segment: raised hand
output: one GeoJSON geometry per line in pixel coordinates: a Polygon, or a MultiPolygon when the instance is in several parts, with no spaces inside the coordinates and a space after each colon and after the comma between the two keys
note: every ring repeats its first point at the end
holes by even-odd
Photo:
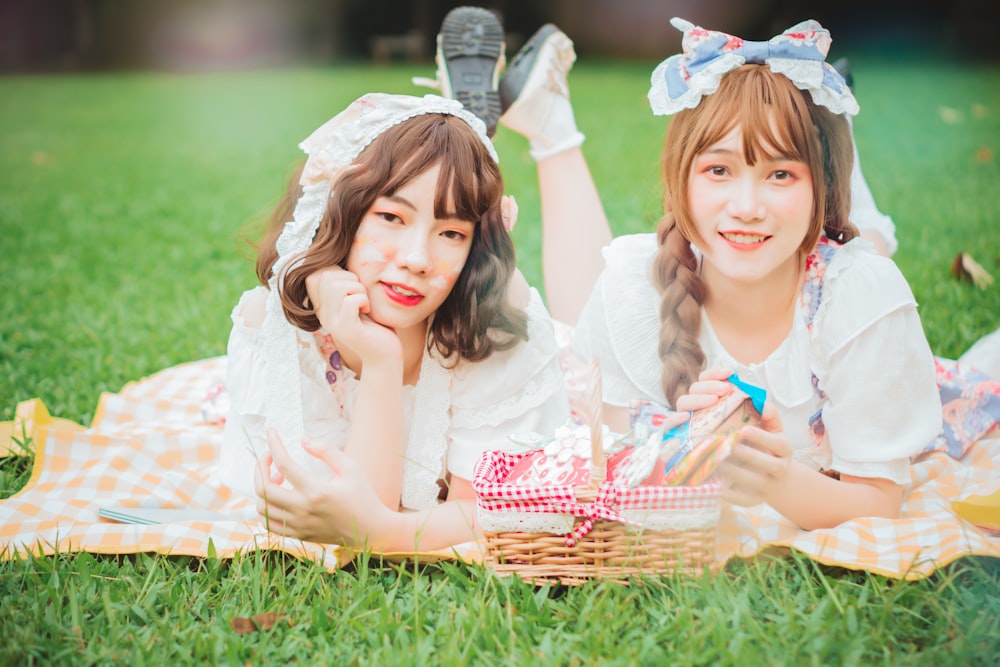
{"type": "Polygon", "coordinates": [[[356,355],[362,363],[383,359],[401,359],[402,354],[401,345],[394,331],[375,322],[368,316],[370,305],[368,294],[356,275],[337,266],[319,269],[306,278],[308,296],[314,307],[317,317],[322,325],[333,338],[342,354],[346,356],[356,355]]]}

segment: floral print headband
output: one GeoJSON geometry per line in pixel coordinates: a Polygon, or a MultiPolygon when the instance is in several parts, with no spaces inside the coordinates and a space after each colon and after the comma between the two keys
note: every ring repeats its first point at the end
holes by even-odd
{"type": "Polygon", "coordinates": [[[832,41],[830,33],[814,20],[803,21],[767,41],[750,41],[721,32],[704,29],[676,16],[671,21],[672,26],[683,32],[682,53],[674,55],[660,63],[652,74],[648,98],[655,115],[670,115],[682,110],[696,107],[704,96],[715,92],[725,74],[745,64],[767,64],[773,72],[787,77],[797,88],[810,93],[814,102],[838,114],[856,115],[860,107],[844,79],[833,66],[824,62],[832,41]]]}

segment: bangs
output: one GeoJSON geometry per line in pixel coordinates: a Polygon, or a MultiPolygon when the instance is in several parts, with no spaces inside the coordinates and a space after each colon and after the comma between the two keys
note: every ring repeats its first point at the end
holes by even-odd
{"type": "Polygon", "coordinates": [[[812,122],[807,106],[800,91],[785,76],[772,76],[766,65],[745,67],[730,73],[723,79],[719,91],[703,99],[705,121],[696,152],[701,152],[722,139],[740,120],[741,138],[744,159],[752,166],[762,159],[789,159],[808,162],[812,122]]]}
{"type": "Polygon", "coordinates": [[[386,183],[385,194],[391,195],[412,180],[435,166],[440,166],[434,201],[434,215],[440,218],[455,216],[461,219],[474,222],[480,221],[487,210],[497,202],[502,194],[502,181],[498,167],[473,130],[460,118],[442,114],[428,115],[422,123],[407,123],[401,126],[400,137],[384,142],[393,149],[388,166],[388,172],[397,174],[386,183]],[[403,167],[396,170],[395,165],[402,163],[403,167]]]}

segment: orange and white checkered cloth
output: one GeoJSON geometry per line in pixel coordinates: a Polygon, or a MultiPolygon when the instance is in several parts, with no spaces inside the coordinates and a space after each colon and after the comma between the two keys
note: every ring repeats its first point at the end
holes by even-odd
{"type": "MultiPolygon", "coordinates": [[[[35,466],[25,489],[0,503],[0,559],[79,551],[120,554],[141,552],[223,558],[256,550],[277,549],[335,570],[354,556],[350,549],[283,538],[268,532],[257,517],[252,504],[215,481],[214,469],[222,439],[222,427],[204,421],[202,410],[206,395],[224,378],[224,356],[172,367],[139,382],[129,384],[118,394],[103,394],[90,429],[50,419],[36,401],[13,430],[16,436],[22,427],[36,438],[35,466]],[[150,525],[121,524],[99,518],[98,510],[106,505],[186,508],[236,516],[241,520],[188,521],[150,525]]],[[[735,557],[749,558],[766,549],[785,547],[799,551],[825,564],[867,570],[895,578],[918,579],[964,555],[1000,556],[1000,537],[988,535],[952,512],[950,502],[972,495],[988,495],[1000,488],[1000,436],[978,442],[961,462],[939,453],[912,466],[913,483],[899,520],[858,519],[829,530],[802,531],[765,506],[751,509],[724,507],[718,530],[717,557],[721,563],[735,557]]],[[[445,558],[480,561],[482,546],[471,542],[448,550],[418,554],[385,554],[390,560],[418,555],[423,561],[445,558]]]]}

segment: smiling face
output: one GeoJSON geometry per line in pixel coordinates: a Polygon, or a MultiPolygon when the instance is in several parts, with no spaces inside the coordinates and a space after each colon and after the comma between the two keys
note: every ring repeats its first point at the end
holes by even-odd
{"type": "Polygon", "coordinates": [[[363,217],[347,259],[346,268],[357,275],[367,291],[371,305],[370,317],[375,321],[399,332],[415,327],[425,327],[429,317],[435,313],[451,292],[462,271],[469,254],[475,230],[475,222],[453,216],[437,217],[435,213],[435,196],[440,170],[440,164],[431,167],[406,183],[392,194],[379,196],[363,217]]]}
{"type": "Polygon", "coordinates": [[[687,182],[688,208],[695,234],[693,241],[703,253],[703,275],[710,284],[717,276],[743,282],[793,279],[798,270],[803,242],[812,226],[814,190],[810,167],[803,161],[769,151],[750,165],[742,144],[742,129],[738,126],[694,157],[687,182]]]}

